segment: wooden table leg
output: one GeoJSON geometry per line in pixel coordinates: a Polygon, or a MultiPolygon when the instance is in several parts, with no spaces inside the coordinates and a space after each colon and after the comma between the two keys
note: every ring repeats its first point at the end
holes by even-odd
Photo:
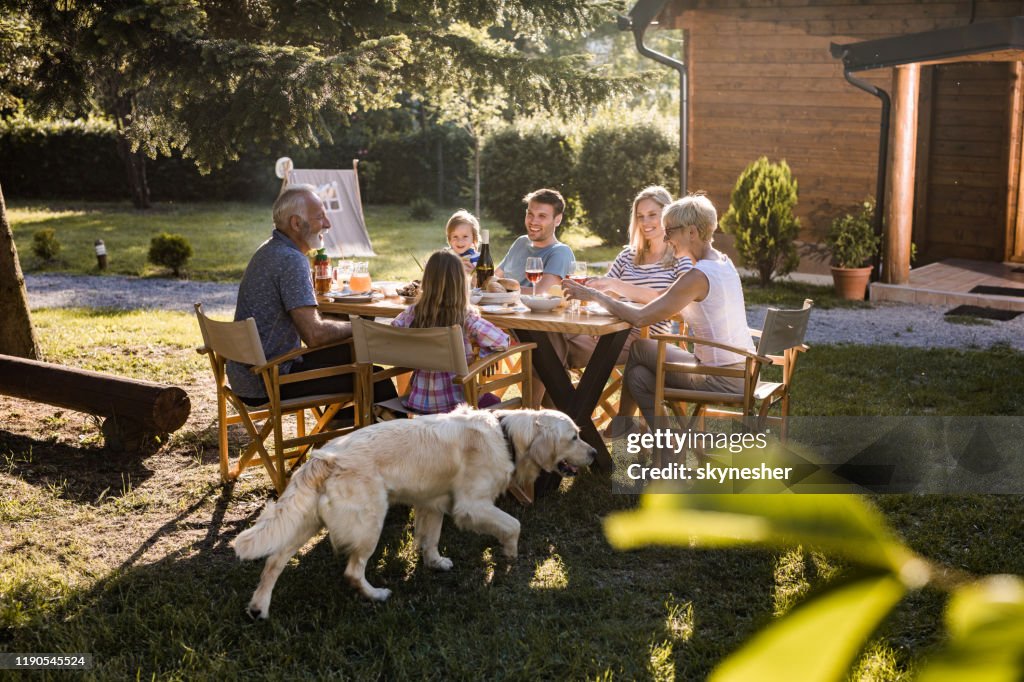
{"type": "Polygon", "coordinates": [[[611,456],[593,421],[592,415],[608,377],[629,334],[629,328],[615,333],[601,336],[590,361],[584,371],[578,386],[574,388],[546,333],[530,330],[516,330],[517,336],[524,341],[537,343],[538,347],[534,355],[534,365],[538,376],[542,377],[548,394],[556,407],[571,417],[580,428],[582,438],[597,450],[596,468],[603,473],[610,473],[612,468],[611,456]]]}

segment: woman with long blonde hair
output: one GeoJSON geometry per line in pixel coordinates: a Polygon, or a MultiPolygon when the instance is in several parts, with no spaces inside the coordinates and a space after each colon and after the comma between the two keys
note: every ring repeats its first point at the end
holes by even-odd
{"type": "MultiPolygon", "coordinates": [[[[448,327],[454,325],[462,327],[467,361],[472,361],[475,346],[482,357],[508,348],[510,340],[507,334],[480,316],[479,311],[469,301],[469,281],[464,271],[462,259],[450,251],[436,251],[429,257],[424,268],[419,299],[409,306],[392,321],[393,326],[411,328],[448,327]]],[[[461,386],[452,383],[452,373],[416,370],[411,380],[409,393],[402,398],[403,404],[411,410],[421,413],[449,412],[466,399],[461,386]]],[[[497,401],[493,395],[486,394],[480,398],[480,408],[497,401]]]]}
{"type": "MultiPolygon", "coordinates": [[[[662,210],[673,202],[669,191],[661,186],[647,186],[637,194],[631,207],[629,235],[631,241],[617,256],[605,276],[587,279],[586,286],[643,305],[657,298],[679,278],[693,267],[693,260],[686,255],[678,256],[666,237],[662,222],[662,210]]],[[[585,367],[589,362],[597,343],[597,337],[582,335],[564,336],[565,347],[564,352],[556,343],[556,351],[564,353],[567,368],[585,367]]],[[[633,416],[637,407],[627,392],[622,392],[618,416],[633,416]]],[[[640,337],[640,330],[634,327],[623,348],[617,361],[619,365],[626,361],[632,343],[640,337]]],[[[650,324],[650,333],[672,333],[671,322],[667,319],[650,324]]],[[[607,435],[618,436],[611,424],[606,431],[607,435]]]]}

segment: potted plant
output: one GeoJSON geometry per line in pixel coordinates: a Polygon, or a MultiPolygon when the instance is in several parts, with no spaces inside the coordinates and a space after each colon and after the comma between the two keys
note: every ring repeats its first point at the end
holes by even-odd
{"type": "Polygon", "coordinates": [[[872,268],[869,261],[878,253],[880,238],[874,233],[873,222],[875,203],[873,199],[868,199],[862,205],[862,209],[856,214],[848,214],[835,218],[826,237],[826,243],[832,254],[832,274],[837,295],[846,300],[864,300],[872,268]]]}

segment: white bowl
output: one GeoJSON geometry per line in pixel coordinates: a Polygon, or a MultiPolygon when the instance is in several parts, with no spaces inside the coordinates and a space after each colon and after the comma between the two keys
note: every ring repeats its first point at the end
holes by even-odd
{"type": "Polygon", "coordinates": [[[562,300],[560,297],[554,297],[538,295],[539,296],[527,296],[521,296],[522,303],[535,312],[545,312],[553,310],[561,304],[562,300]]]}

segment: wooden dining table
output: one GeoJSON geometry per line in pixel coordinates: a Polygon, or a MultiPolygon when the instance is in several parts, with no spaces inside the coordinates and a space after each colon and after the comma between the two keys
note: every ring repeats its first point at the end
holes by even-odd
{"type": "MultiPolygon", "coordinates": [[[[553,406],[566,414],[579,426],[582,438],[597,450],[596,468],[606,474],[612,470],[611,456],[593,421],[593,416],[602,392],[631,329],[630,324],[613,316],[586,312],[570,313],[565,309],[546,312],[524,312],[496,313],[481,309],[481,315],[497,326],[513,333],[520,341],[537,343],[533,363],[537,375],[544,384],[553,406]],[[550,340],[552,334],[583,334],[599,337],[595,350],[576,385],[572,383],[550,340]]],[[[408,306],[398,297],[388,297],[362,303],[319,297],[319,309],[327,315],[394,318],[408,306]]]]}

